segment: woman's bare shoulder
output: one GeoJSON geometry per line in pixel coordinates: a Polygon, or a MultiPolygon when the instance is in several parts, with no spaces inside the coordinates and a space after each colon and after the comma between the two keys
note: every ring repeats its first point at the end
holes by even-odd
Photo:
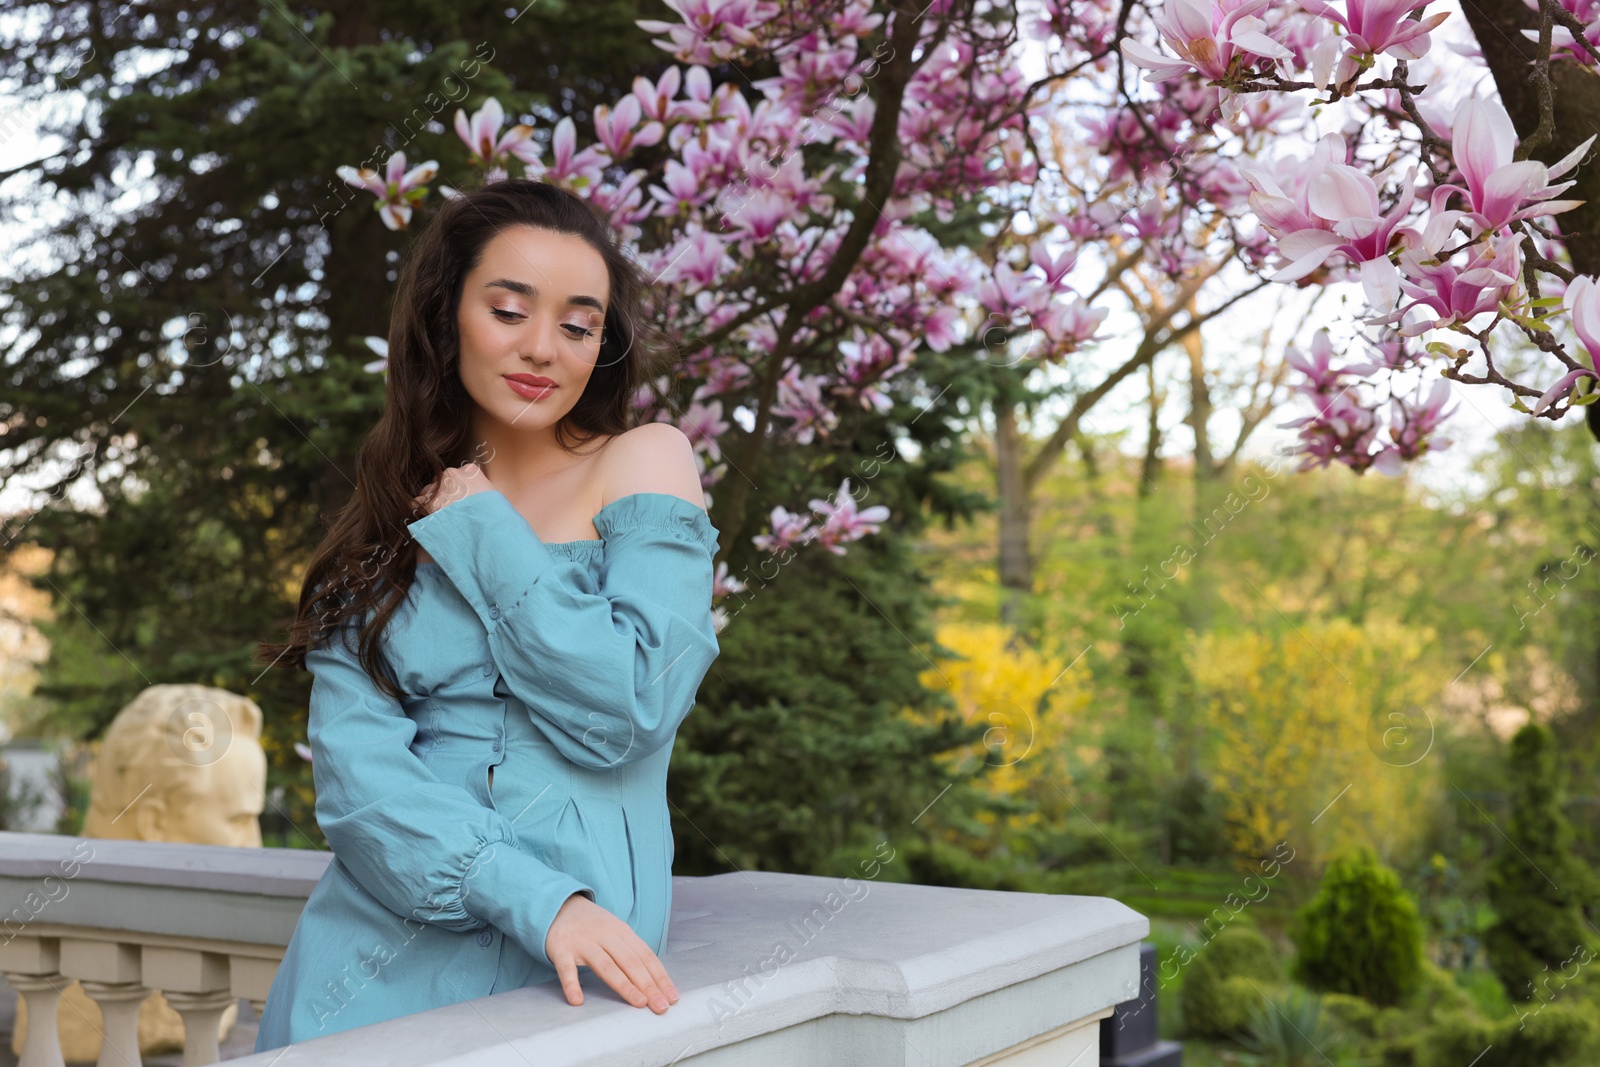
{"type": "Polygon", "coordinates": [[[642,424],[618,435],[608,443],[601,455],[597,475],[602,487],[602,503],[607,504],[622,497],[640,492],[652,492],[676,495],[703,507],[704,499],[698,464],[691,441],[683,431],[670,423],[654,422],[642,424]]]}

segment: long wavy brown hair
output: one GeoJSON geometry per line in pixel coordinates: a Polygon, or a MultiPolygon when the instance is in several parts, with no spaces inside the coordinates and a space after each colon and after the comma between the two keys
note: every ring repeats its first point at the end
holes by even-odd
{"type": "Polygon", "coordinates": [[[380,636],[414,581],[418,547],[405,525],[424,513],[413,501],[447,469],[474,459],[469,421],[474,405],[460,378],[457,315],[465,277],[477,266],[490,239],[510,227],[525,225],[582,238],[604,258],[611,288],[601,347],[591,377],[576,404],[555,426],[556,439],[565,451],[597,437],[621,434],[634,423],[636,391],[671,365],[676,350],[664,333],[652,325],[651,291],[601,210],[568,190],[538,180],[506,179],[449,198],[418,235],[400,272],[388,330],[387,383],[382,414],[358,447],[355,492],[337,514],[308,566],[288,642],[260,642],[255,653],[257,664],[302,670],[306,652],[332,633],[360,622],[359,662],[381,691],[398,699],[403,693],[382,667],[380,636]]]}

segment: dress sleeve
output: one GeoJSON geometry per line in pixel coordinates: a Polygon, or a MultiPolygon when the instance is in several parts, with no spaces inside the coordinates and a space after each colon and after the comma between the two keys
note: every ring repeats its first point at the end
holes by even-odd
{"type": "Polygon", "coordinates": [[[703,508],[671,493],[637,492],[615,499],[593,518],[605,544],[596,593],[582,564],[553,555],[501,491],[489,490],[467,496],[407,525],[480,617],[486,629],[490,652],[508,688],[528,707],[535,727],[572,763],[596,770],[640,760],[668,745],[693,706],[700,683],[720,651],[711,606],[717,531],[703,508]]]}
{"type": "Polygon", "coordinates": [[[361,886],[395,914],[460,932],[493,925],[536,959],[553,967],[545,951],[545,940],[559,908],[573,893],[582,892],[594,901],[594,888],[516,848],[515,828],[503,814],[478,802],[465,788],[442,781],[409,749],[418,726],[397,700],[380,691],[361,667],[355,649],[356,627],[348,624],[331,642],[308,649],[305,661],[314,676],[310,701],[308,734],[312,751],[316,818],[338,860],[361,886]]]}

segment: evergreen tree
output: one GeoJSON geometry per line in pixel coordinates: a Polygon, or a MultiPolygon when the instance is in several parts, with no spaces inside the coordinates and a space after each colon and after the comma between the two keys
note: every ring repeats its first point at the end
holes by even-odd
{"type": "Polygon", "coordinates": [[[1423,927],[1419,911],[1393,870],[1382,864],[1370,848],[1362,846],[1328,864],[1314,898],[1299,912],[1292,934],[1297,950],[1295,977],[1314,989],[1363,997],[1376,1004],[1390,1006],[1402,1003],[1421,985],[1423,970],[1423,927]]]}
{"type": "Polygon", "coordinates": [[[755,582],[727,604],[733,616],[719,637],[723,651],[701,688],[699,705],[680,730],[669,782],[674,801],[679,874],[713,874],[735,867],[861,877],[859,863],[876,857],[887,869],[877,877],[904,882],[929,830],[957,812],[988,803],[966,780],[952,781],[933,758],[960,746],[980,744],[987,724],[963,725],[947,696],[924,689],[917,675],[939,651],[931,638],[933,598],[921,583],[902,537],[881,534],[854,544],[845,558],[819,552],[800,552],[763,587],[755,582]],[[913,725],[902,710],[934,711],[951,708],[934,726],[913,725]],[[881,841],[895,851],[874,855],[881,841]]]}
{"type": "Polygon", "coordinates": [[[1564,964],[1588,944],[1588,928],[1581,909],[1593,877],[1572,850],[1572,830],[1561,809],[1562,790],[1551,731],[1532,721],[1515,733],[1510,744],[1511,810],[1505,848],[1495,857],[1487,881],[1488,897],[1498,917],[1485,936],[1485,948],[1493,968],[1513,1000],[1533,1000],[1543,975],[1560,972],[1564,964]]]}

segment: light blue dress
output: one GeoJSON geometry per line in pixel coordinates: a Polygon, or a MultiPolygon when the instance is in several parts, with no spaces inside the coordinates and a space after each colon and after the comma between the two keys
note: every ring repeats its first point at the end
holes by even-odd
{"type": "Polygon", "coordinates": [[[600,539],[544,544],[501,492],[491,490],[465,497],[407,525],[436,563],[419,563],[414,584],[382,636],[385,664],[407,698],[396,701],[376,688],[357,662],[354,620],[346,624],[349,642],[334,640],[308,651],[305,662],[314,675],[308,716],[318,820],[335,856],[309,897],[269,991],[255,1047],[256,1052],[558,977],[543,949],[549,927],[566,898],[579,891],[626,922],[659,955],[664,949],[670,906],[673,849],[665,785],[674,736],[719,650],[711,609],[716,529],[702,508],[670,493],[640,492],[617,498],[594,515],[600,539]]]}

